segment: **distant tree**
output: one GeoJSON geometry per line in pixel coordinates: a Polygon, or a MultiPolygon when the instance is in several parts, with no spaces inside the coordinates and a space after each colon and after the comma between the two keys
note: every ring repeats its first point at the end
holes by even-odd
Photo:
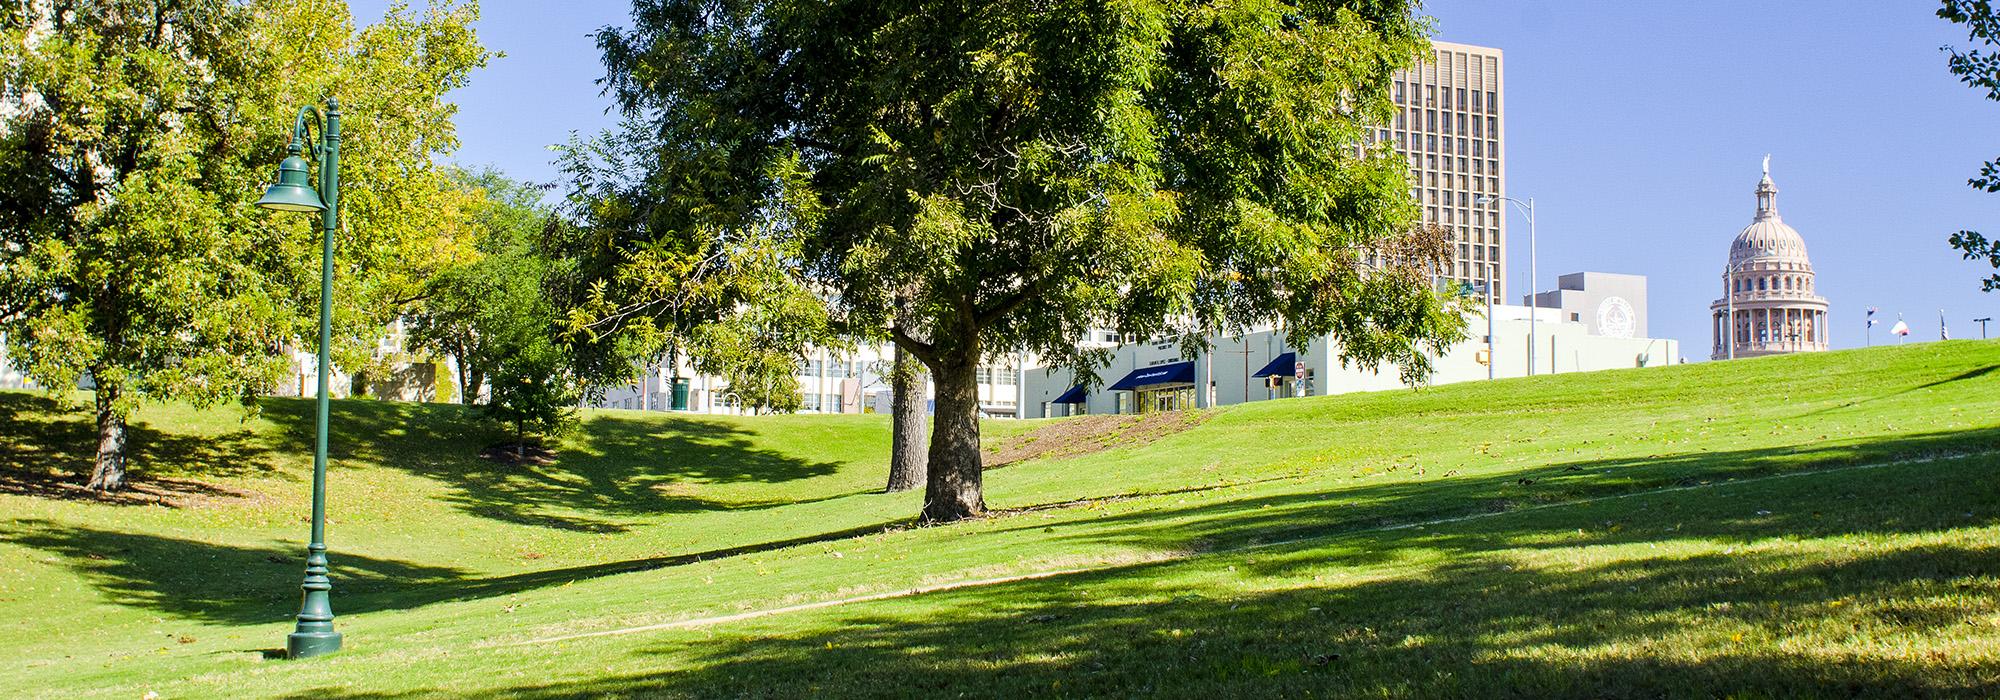
{"type": "Polygon", "coordinates": [[[438,0],[420,14],[396,4],[383,22],[354,31],[345,3],[326,0],[0,2],[0,320],[26,373],[53,391],[65,390],[86,376],[94,383],[98,446],[89,488],[115,491],[126,481],[126,418],[142,400],[185,400],[204,405],[266,393],[285,372],[291,344],[316,338],[320,245],[317,217],[275,216],[252,206],[290,139],[295,110],[333,95],[343,99],[346,127],[342,148],[344,229],[339,240],[335,315],[340,357],[352,359],[420,282],[466,249],[451,233],[461,197],[432,161],[457,146],[446,97],[489,57],[471,32],[477,6],[438,0]]]}
{"type": "Polygon", "coordinates": [[[545,440],[559,435],[573,425],[578,405],[584,394],[573,368],[573,362],[550,324],[555,316],[544,309],[523,309],[524,322],[519,330],[494,343],[497,359],[491,370],[489,402],[483,409],[488,416],[512,428],[514,435],[513,447],[518,458],[525,456],[525,447],[533,440],[545,440]],[[527,319],[540,320],[539,324],[527,323],[527,319]]]}
{"type": "MultiPolygon", "coordinates": [[[[468,222],[478,257],[444,270],[426,283],[421,298],[412,304],[409,314],[408,339],[414,349],[453,358],[463,404],[475,404],[489,375],[518,340],[503,336],[522,324],[522,311],[542,304],[549,264],[538,243],[553,213],[541,204],[542,190],[530,184],[511,180],[494,169],[455,172],[454,179],[474,200],[468,222]]],[[[539,332],[553,332],[552,319],[543,315],[539,332]]]]}
{"type": "MultiPolygon", "coordinates": [[[[1949,54],[1948,69],[1965,84],[1985,91],[1987,99],[2000,101],[2000,51],[2000,21],[1990,0],[1945,0],[1936,14],[1945,20],[1964,26],[1972,46],[1963,51],[1951,46],[1942,47],[1949,54]]],[[[1962,230],[1950,236],[1949,243],[1968,260],[1982,260],[1996,270],[2000,270],[2000,241],[1990,240],[1977,231],[1962,230]]],[[[2000,159],[1985,162],[1978,176],[1968,180],[1969,186],[1990,193],[2000,193],[2000,159]]],[[[2000,288],[2000,271],[1995,271],[1982,280],[1982,290],[1990,292],[2000,288]]]]}
{"type": "MultiPolygon", "coordinates": [[[[633,175],[664,213],[645,228],[630,228],[626,250],[663,250],[768,249],[825,310],[820,322],[846,338],[888,337],[927,366],[936,390],[923,521],[951,521],[983,513],[976,370],[985,358],[1026,350],[1088,374],[1104,364],[1106,353],[1076,346],[1087,329],[1105,324],[1142,337],[1178,337],[1191,351],[1207,343],[1201,330],[1279,321],[1300,337],[1334,333],[1343,358],[1365,364],[1396,362],[1407,377],[1428,374],[1430,356],[1464,336],[1455,302],[1434,290],[1431,277],[1448,257],[1438,239],[1408,237],[1418,217],[1401,158],[1382,144],[1363,149],[1365,135],[1395,113],[1388,80],[1425,48],[1424,24],[1406,0],[1062,3],[821,0],[637,0],[633,28],[599,33],[611,91],[634,128],[633,175]]],[[[678,270],[620,261],[627,273],[672,284],[678,270]]]]}

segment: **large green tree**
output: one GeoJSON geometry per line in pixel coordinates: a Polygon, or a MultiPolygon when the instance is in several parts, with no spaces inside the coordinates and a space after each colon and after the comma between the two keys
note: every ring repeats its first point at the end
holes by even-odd
{"type": "Polygon", "coordinates": [[[975,371],[984,358],[1026,350],[1087,372],[1101,365],[1103,354],[1078,349],[1076,340],[1098,325],[1146,337],[1180,337],[1191,349],[1205,343],[1205,331],[1282,321],[1295,336],[1337,335],[1343,358],[1363,363],[1395,362],[1411,377],[1428,373],[1428,357],[1464,333],[1453,301],[1433,291],[1431,275],[1444,254],[1434,238],[1418,237],[1402,159],[1382,147],[1363,147],[1365,133],[1393,114],[1388,78],[1424,48],[1424,23],[1408,0],[1180,0],[935,2],[915,0],[639,0],[632,28],[600,32],[610,89],[641,136],[648,195],[678,212],[644,232],[644,245],[696,250],[717,240],[767,234],[785,241],[800,284],[825,302],[833,329],[851,337],[886,336],[927,367],[936,391],[923,520],[951,521],[984,512],[975,371]]]}
{"type": "Polygon", "coordinates": [[[285,371],[290,348],[309,340],[317,309],[318,219],[271,215],[252,206],[289,141],[294,109],[337,95],[345,110],[336,321],[347,358],[434,272],[468,251],[452,220],[463,215],[463,197],[433,162],[456,146],[447,94],[488,58],[470,30],[477,5],[442,1],[417,14],[398,2],[380,23],[355,31],[345,3],[329,0],[80,0],[0,3],[0,304],[0,320],[28,374],[56,391],[87,377],[94,384],[99,443],[90,488],[116,490],[125,481],[125,419],[141,400],[188,400],[203,405],[267,392],[285,371]]]}

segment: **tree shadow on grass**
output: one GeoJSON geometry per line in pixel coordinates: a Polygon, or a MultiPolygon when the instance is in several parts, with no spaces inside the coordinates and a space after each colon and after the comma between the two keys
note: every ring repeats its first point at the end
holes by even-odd
{"type": "MultiPolygon", "coordinates": [[[[303,569],[304,548],[296,545],[244,546],[82,527],[38,519],[0,521],[0,541],[63,557],[64,563],[120,605],[138,606],[186,619],[233,624],[258,624],[289,618],[296,610],[303,569]]],[[[894,525],[888,523],[708,551],[479,578],[462,569],[337,552],[329,552],[337,614],[411,609],[442,602],[482,599],[612,575],[679,566],[879,533],[894,525]]]]}
{"type": "MultiPolygon", "coordinates": [[[[800,502],[741,503],[701,498],[675,486],[699,483],[742,482],[777,483],[834,474],[837,463],[809,460],[756,446],[753,432],[730,422],[660,416],[642,420],[602,416],[584,422],[577,435],[558,447],[555,460],[547,464],[497,462],[477,457],[480,450],[510,436],[468,406],[345,400],[333,403],[334,439],[330,448],[332,461],[363,460],[441,482],[452,490],[446,499],[465,512],[505,522],[581,532],[614,533],[628,530],[622,519],[638,516],[761,508],[800,502]]],[[[302,440],[311,436],[313,416],[310,401],[266,400],[266,412],[302,440]]]]}
{"type": "MultiPolygon", "coordinates": [[[[1361,578],[1319,546],[1257,554],[1298,561],[1287,579],[1244,578],[1236,569],[1243,557],[1150,564],[841,608],[802,632],[778,623],[659,635],[661,639],[615,662],[619,672],[583,681],[524,684],[483,695],[511,698],[656,696],[717,697],[1431,697],[1638,698],[1675,697],[1991,697],[2000,692],[2000,660],[1980,646],[2000,634],[1982,623],[2000,611],[2000,547],[1952,540],[1859,550],[1833,543],[1690,555],[1629,549],[1599,557],[1579,548],[1570,558],[1525,559],[1510,537],[1590,527],[1593,514],[1562,512],[1517,517],[1466,531],[1442,564],[1382,570],[1361,578]]],[[[1928,506],[1954,484],[1939,482],[1829,508],[1845,532],[1896,533],[1950,531],[1894,520],[1894,513],[1928,506]]],[[[1705,531],[1626,535],[1627,541],[1750,540],[1789,535],[1809,522],[1712,521],[1705,531]]],[[[1373,533],[1357,545],[1393,549],[1432,546],[1436,539],[1418,530],[1373,533]]],[[[354,694],[322,687],[296,697],[414,697],[451,692],[446,688],[354,694]]],[[[1816,494],[1798,493],[1780,506],[1800,511],[1815,504],[1816,494]]],[[[591,639],[548,650],[571,653],[591,639]]]]}
{"type": "MultiPolygon", "coordinates": [[[[303,546],[242,546],[92,528],[38,519],[6,520],[0,541],[62,556],[64,563],[118,604],[142,607],[189,619],[237,624],[262,624],[289,618],[297,609],[304,564],[303,546]]],[[[409,592],[466,580],[467,573],[458,569],[334,552],[335,611],[342,614],[405,606],[398,603],[409,592]]]]}
{"type": "Polygon", "coordinates": [[[1226,549],[1457,518],[1666,489],[1908,460],[1975,454],[2000,454],[2000,428],[1981,429],[1756,449],[1578,461],[1492,475],[1420,478],[1369,485],[1387,475],[1357,478],[1330,468],[1324,474],[1328,489],[1177,507],[1162,507],[1062,523],[1028,522],[1001,530],[1073,530],[1078,540],[1143,546],[1163,550],[1226,549]]]}
{"type": "Polygon", "coordinates": [[[251,494],[202,481],[208,479],[274,475],[278,473],[274,460],[281,445],[269,436],[258,434],[245,424],[221,433],[195,434],[162,431],[141,416],[128,424],[128,490],[111,494],[98,494],[81,488],[92,468],[98,441],[94,419],[87,411],[72,410],[44,394],[0,391],[0,493],[66,500],[82,500],[119,505],[161,505],[177,507],[206,500],[247,497],[251,494]]]}

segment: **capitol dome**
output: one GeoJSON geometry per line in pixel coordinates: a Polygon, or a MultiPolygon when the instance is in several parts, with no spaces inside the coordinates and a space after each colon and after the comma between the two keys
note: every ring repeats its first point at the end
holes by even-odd
{"type": "Polygon", "coordinates": [[[1712,360],[1827,349],[1825,318],[1828,303],[1816,293],[1816,280],[1802,235],[1781,220],[1776,201],[1778,190],[1770,175],[1767,155],[1763,176],[1755,191],[1757,206],[1752,223],[1745,227],[1731,243],[1729,259],[1723,275],[1723,297],[1711,303],[1714,338],[1712,360]]]}
{"type": "Polygon", "coordinates": [[[1776,208],[1777,188],[1767,173],[1760,182],[1757,191],[1759,205],[1755,220],[1740,232],[1731,244],[1730,265],[1735,266],[1759,258],[1795,261],[1809,265],[1805,241],[1795,229],[1784,223],[1776,208]]]}

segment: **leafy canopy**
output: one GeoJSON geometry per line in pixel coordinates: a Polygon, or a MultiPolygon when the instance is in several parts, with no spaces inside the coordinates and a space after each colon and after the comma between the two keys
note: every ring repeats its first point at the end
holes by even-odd
{"type": "Polygon", "coordinates": [[[391,312],[435,271],[470,251],[450,222],[464,215],[464,198],[433,162],[457,146],[447,95],[489,58],[469,28],[478,11],[474,4],[434,1],[420,14],[397,2],[382,22],[356,31],[344,3],[331,0],[181,1],[99,0],[67,3],[7,3],[0,7],[0,301],[0,321],[29,373],[46,387],[71,386],[86,371],[104,388],[131,388],[115,409],[126,412],[142,396],[210,402],[267,391],[286,369],[286,348],[312,341],[318,301],[319,219],[265,212],[252,206],[286,147],[295,110],[334,94],[344,101],[342,208],[335,301],[342,355],[351,365],[391,312]]]}
{"type": "MultiPolygon", "coordinates": [[[[635,125],[624,134],[645,194],[624,200],[658,202],[625,250],[638,259],[660,248],[694,260],[725,241],[755,240],[783,251],[787,273],[825,302],[832,330],[851,337],[890,335],[932,365],[976,363],[982,355],[1028,349],[1056,362],[1090,364],[1074,340],[1105,324],[1143,336],[1179,334],[1196,346],[1205,330],[1281,321],[1302,336],[1336,333],[1347,357],[1366,362],[1395,361],[1413,375],[1428,372],[1426,353],[1456,339],[1458,317],[1430,287],[1429,267],[1442,261],[1440,249],[1404,246],[1416,219],[1399,156],[1361,145],[1369,128],[1393,114],[1387,79],[1423,46],[1423,26],[1406,2],[1167,1],[966,3],[641,0],[632,29],[601,32],[610,89],[635,125]]],[[[650,276],[674,281],[675,269],[650,276]]]]}
{"type": "MultiPolygon", "coordinates": [[[[2000,101],[2000,54],[1993,49],[2000,44],[2000,19],[1989,0],[1945,0],[1936,14],[1941,18],[1965,27],[1970,42],[1976,47],[1961,51],[1950,46],[1944,47],[1949,54],[1948,66],[1951,73],[1967,85],[1985,91],[1986,99],[2000,101]]],[[[2000,269],[2000,241],[1990,240],[1978,231],[1962,230],[1951,235],[1948,242],[1968,260],[1983,260],[1996,270],[2000,269]]],[[[2000,192],[2000,159],[1985,162],[1978,176],[1968,180],[1969,186],[1990,193],[2000,192]]],[[[2000,290],[2000,271],[1996,271],[1982,280],[1982,291],[2000,290]]]]}

